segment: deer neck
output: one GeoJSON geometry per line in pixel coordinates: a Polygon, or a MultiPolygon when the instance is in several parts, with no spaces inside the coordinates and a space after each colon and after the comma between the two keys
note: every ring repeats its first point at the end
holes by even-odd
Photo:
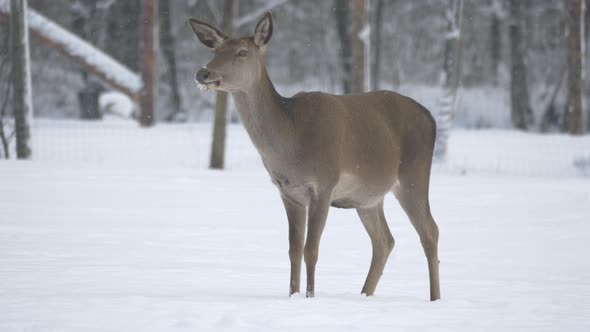
{"type": "Polygon", "coordinates": [[[292,102],[290,98],[282,97],[275,89],[267,73],[266,69],[263,67],[258,81],[253,83],[248,89],[232,92],[232,95],[241,120],[252,141],[263,158],[272,157],[274,155],[278,156],[288,151],[289,147],[293,147],[294,136],[291,109],[292,102]]]}

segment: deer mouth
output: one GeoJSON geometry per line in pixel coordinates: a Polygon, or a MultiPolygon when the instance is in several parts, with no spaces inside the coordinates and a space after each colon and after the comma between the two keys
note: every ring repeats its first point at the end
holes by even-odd
{"type": "Polygon", "coordinates": [[[220,80],[215,80],[217,81],[202,82],[202,83],[197,81],[197,83],[198,87],[202,90],[213,90],[216,88],[220,85],[220,80]]]}

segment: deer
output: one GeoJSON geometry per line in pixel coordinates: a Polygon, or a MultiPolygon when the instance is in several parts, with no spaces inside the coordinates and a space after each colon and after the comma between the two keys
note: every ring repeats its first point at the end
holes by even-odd
{"type": "Polygon", "coordinates": [[[429,185],[436,131],[435,119],[427,109],[412,99],[392,91],[379,91],[350,95],[336,95],[320,92],[301,92],[289,98],[281,96],[276,90],[265,67],[264,56],[273,32],[272,15],[267,11],[257,24],[253,36],[236,38],[230,38],[209,24],[189,17],[189,23],[200,42],[212,51],[213,59],[195,73],[197,83],[209,90],[225,91],[232,96],[241,121],[274,185],[278,188],[287,217],[290,267],[289,296],[300,292],[300,281],[302,258],[306,267],[306,297],[315,297],[315,274],[320,242],[330,207],[355,209],[371,241],[372,255],[370,267],[360,294],[373,296],[395,242],[384,215],[384,197],[391,192],[395,196],[418,234],[428,265],[431,302],[440,299],[438,247],[439,230],[431,214],[429,199],[429,185]]]}

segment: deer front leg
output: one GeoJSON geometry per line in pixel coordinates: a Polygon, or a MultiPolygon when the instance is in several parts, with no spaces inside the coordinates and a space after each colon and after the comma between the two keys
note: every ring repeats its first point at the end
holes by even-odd
{"type": "Polygon", "coordinates": [[[283,196],[282,197],[288,219],[289,227],[289,256],[291,265],[290,280],[289,296],[295,293],[300,293],[300,288],[301,263],[303,255],[303,249],[305,237],[306,222],[306,210],[305,206],[294,203],[283,196]]]}
{"type": "Polygon", "coordinates": [[[330,195],[325,195],[311,200],[308,213],[308,222],[307,237],[304,250],[304,259],[306,264],[307,276],[307,286],[306,297],[314,297],[315,275],[315,269],[318,258],[319,245],[321,236],[325,225],[330,204],[330,195]]]}

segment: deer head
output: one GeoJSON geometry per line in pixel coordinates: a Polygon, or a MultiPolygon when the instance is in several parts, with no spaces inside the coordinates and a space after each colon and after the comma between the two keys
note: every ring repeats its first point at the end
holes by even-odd
{"type": "Polygon", "coordinates": [[[266,46],[272,35],[273,27],[271,15],[268,11],[256,26],[254,37],[232,38],[228,37],[210,25],[191,18],[189,22],[194,32],[202,43],[213,51],[213,59],[196,73],[195,80],[209,89],[215,89],[229,92],[246,90],[259,80],[264,69],[263,57],[266,46]]]}

